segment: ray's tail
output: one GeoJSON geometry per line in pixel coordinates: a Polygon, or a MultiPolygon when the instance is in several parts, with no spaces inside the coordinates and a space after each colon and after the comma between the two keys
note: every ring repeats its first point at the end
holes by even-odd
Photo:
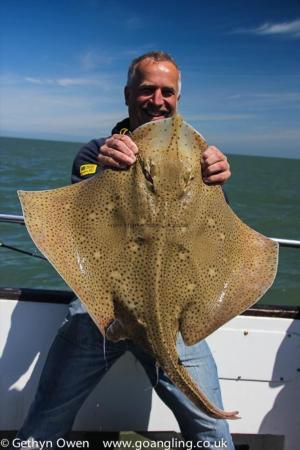
{"type": "Polygon", "coordinates": [[[185,367],[181,363],[178,356],[175,340],[172,336],[168,336],[167,328],[163,327],[159,327],[159,329],[148,331],[148,336],[153,348],[155,355],[159,364],[174,384],[198,407],[210,416],[219,419],[239,419],[238,411],[232,411],[230,412],[224,411],[214,405],[206,396],[192,378],[185,367]]]}
{"type": "Polygon", "coordinates": [[[153,295],[149,297],[150,301],[147,308],[146,320],[147,324],[146,330],[147,334],[147,338],[153,353],[158,363],[175,385],[198,407],[210,416],[219,419],[239,419],[238,411],[224,411],[214,405],[202,391],[192,378],[185,367],[180,362],[176,347],[176,333],[173,329],[177,329],[175,322],[170,323],[174,317],[174,311],[167,311],[165,307],[165,299],[168,294],[165,290],[163,281],[166,269],[162,263],[163,260],[162,255],[165,250],[166,240],[166,229],[164,229],[162,234],[157,240],[157,247],[154,271],[153,295]],[[155,302],[151,302],[154,296],[155,302]]]}

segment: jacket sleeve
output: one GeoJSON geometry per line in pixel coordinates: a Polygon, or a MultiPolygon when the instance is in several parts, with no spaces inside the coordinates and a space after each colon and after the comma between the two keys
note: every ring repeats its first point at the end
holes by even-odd
{"type": "Polygon", "coordinates": [[[76,156],[73,162],[71,180],[72,183],[75,183],[91,177],[93,176],[101,170],[99,166],[97,161],[97,157],[99,152],[99,147],[104,144],[106,138],[102,138],[93,140],[81,147],[76,156]]]}

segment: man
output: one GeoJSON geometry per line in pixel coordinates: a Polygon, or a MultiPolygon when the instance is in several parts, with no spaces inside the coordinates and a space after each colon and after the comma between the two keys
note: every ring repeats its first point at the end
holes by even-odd
{"type": "MultiPolygon", "coordinates": [[[[209,442],[211,448],[221,448],[220,440],[227,441],[227,449],[234,449],[226,421],[213,419],[194,406],[177,387],[173,385],[166,375],[160,370],[157,378],[155,360],[127,339],[114,344],[106,340],[106,351],[103,355],[103,338],[79,301],[75,300],[71,305],[69,314],[59,331],[50,351],[42,373],[37,393],[26,420],[18,435],[23,440],[32,437],[36,440],[52,440],[55,448],[55,441],[70,431],[76,415],[83,402],[111,365],[127,350],[131,351],[142,364],[158,394],[174,413],[178,421],[183,437],[187,440],[209,442]]],[[[111,168],[119,170],[125,170],[135,163],[138,149],[129,135],[120,134],[121,129],[131,131],[145,123],[169,117],[176,113],[180,94],[180,73],[176,63],[168,54],[161,52],[152,52],[135,59],[129,68],[127,84],[125,88],[125,102],[128,107],[129,117],[115,126],[111,137],[92,141],[80,150],[73,164],[72,182],[77,182],[94,175],[97,171],[111,168]]],[[[178,342],[178,351],[182,361],[205,393],[218,407],[223,408],[215,363],[205,341],[190,347],[185,347],[180,336],[178,342]],[[193,359],[193,368],[189,367],[189,361],[193,359]]],[[[211,147],[204,153],[201,167],[204,181],[209,184],[222,184],[230,177],[229,165],[224,155],[216,147],[211,147]]]]}

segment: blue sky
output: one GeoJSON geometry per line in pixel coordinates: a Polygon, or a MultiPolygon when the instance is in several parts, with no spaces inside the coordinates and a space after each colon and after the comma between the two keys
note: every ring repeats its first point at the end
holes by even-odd
{"type": "Polygon", "coordinates": [[[225,152],[300,158],[300,0],[271,1],[213,0],[158,1],[60,0],[6,0],[1,3],[1,92],[0,109],[1,135],[8,136],[83,141],[109,134],[114,123],[127,115],[122,93],[128,65],[131,59],[147,51],[161,49],[170,52],[181,67],[183,84],[180,111],[184,117],[206,137],[209,143],[217,145],[225,152]]]}

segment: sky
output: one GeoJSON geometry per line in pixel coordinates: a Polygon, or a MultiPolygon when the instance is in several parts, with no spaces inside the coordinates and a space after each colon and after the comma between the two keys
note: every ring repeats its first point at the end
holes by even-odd
{"type": "Polygon", "coordinates": [[[127,115],[123,94],[128,65],[132,59],[148,51],[161,50],[169,52],[176,60],[182,71],[182,96],[180,102],[180,112],[189,123],[202,133],[210,144],[216,145],[226,153],[251,154],[300,158],[300,0],[279,0],[209,0],[160,1],[74,0],[3,0],[1,4],[0,41],[1,86],[0,91],[0,127],[2,136],[37,138],[86,142],[93,138],[109,135],[115,123],[127,115]]]}

